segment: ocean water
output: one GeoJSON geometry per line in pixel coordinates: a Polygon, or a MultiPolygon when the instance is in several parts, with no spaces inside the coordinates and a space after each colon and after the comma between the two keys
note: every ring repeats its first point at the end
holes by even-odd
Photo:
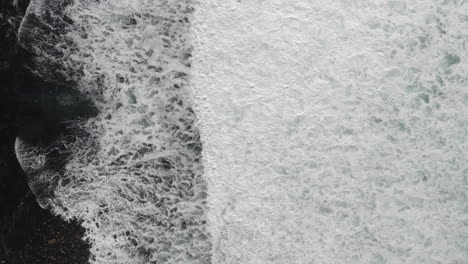
{"type": "MultiPolygon", "coordinates": [[[[31,68],[39,76],[51,83],[68,84],[98,110],[96,115],[85,118],[78,113],[67,120],[60,120],[62,132],[52,139],[33,142],[19,136],[16,143],[17,156],[23,168],[29,174],[29,183],[40,204],[67,219],[75,218],[82,220],[87,232],[86,238],[92,243],[90,263],[209,263],[211,255],[210,235],[206,227],[206,187],[201,160],[202,147],[187,85],[190,77],[190,61],[192,46],[189,33],[193,10],[192,1],[75,1],[71,2],[40,0],[32,0],[19,33],[21,44],[36,56],[31,68]]],[[[73,106],[78,100],[69,96],[56,96],[57,105],[73,106]]]]}
{"type": "Polygon", "coordinates": [[[193,31],[195,42],[192,86],[204,150],[205,176],[208,182],[209,225],[213,235],[213,263],[468,263],[467,197],[468,177],[467,151],[468,123],[468,51],[468,3],[464,1],[313,1],[297,0],[241,1],[201,1],[195,12],[193,31]]]}
{"type": "Polygon", "coordinates": [[[435,263],[468,263],[468,170],[467,159],[468,115],[467,62],[468,18],[466,1],[350,1],[272,0],[268,1],[158,0],[72,1],[32,0],[19,32],[21,44],[36,56],[30,69],[53,85],[71,87],[75,92],[56,93],[57,109],[82,109],[75,104],[84,101],[97,110],[94,115],[74,114],[59,120],[61,132],[39,141],[18,137],[16,145],[18,159],[29,176],[29,183],[40,204],[66,219],[81,218],[91,244],[91,263],[435,263]]]}

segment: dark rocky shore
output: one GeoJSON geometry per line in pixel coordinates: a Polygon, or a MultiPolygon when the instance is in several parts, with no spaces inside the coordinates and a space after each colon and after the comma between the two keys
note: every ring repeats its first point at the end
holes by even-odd
{"type": "Polygon", "coordinates": [[[89,244],[82,239],[85,231],[78,222],[69,223],[39,207],[27,184],[26,178],[16,159],[14,149],[14,142],[18,132],[18,104],[20,100],[18,91],[38,86],[39,81],[25,67],[31,56],[24,50],[18,46],[16,33],[29,1],[25,0],[0,0],[0,264],[6,263],[11,264],[22,263],[33,264],[37,263],[44,264],[75,264],[88,263],[89,255],[89,244]],[[16,7],[13,2],[17,2],[16,7]]]}

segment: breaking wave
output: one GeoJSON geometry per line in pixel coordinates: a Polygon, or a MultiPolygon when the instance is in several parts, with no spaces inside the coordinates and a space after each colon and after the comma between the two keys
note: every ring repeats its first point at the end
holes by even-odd
{"type": "MultiPolygon", "coordinates": [[[[40,204],[67,219],[76,218],[82,220],[92,245],[92,263],[210,263],[211,253],[210,235],[206,227],[206,201],[207,189],[201,161],[202,147],[187,85],[190,77],[191,58],[190,23],[193,13],[193,5],[189,0],[159,1],[134,0],[104,1],[81,1],[69,2],[50,0],[32,0],[19,32],[20,41],[35,57],[30,67],[39,76],[50,83],[71,86],[94,105],[98,111],[93,117],[79,117],[63,122],[63,131],[48,141],[36,143],[20,137],[16,143],[17,156],[23,168],[29,176],[29,183],[40,204]]],[[[56,99],[60,105],[74,104],[65,97],[56,99]]]]}
{"type": "Polygon", "coordinates": [[[208,182],[209,223],[213,238],[213,263],[465,263],[468,259],[467,207],[468,166],[467,162],[468,138],[468,55],[467,51],[468,7],[466,1],[339,0],[335,1],[277,0],[265,1],[220,1],[200,0],[194,16],[193,31],[197,41],[193,55],[193,91],[203,141],[205,176],[208,182]]]}

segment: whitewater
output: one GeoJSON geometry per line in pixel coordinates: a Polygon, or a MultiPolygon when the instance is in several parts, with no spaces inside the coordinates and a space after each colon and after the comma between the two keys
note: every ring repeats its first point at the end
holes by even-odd
{"type": "Polygon", "coordinates": [[[209,225],[213,235],[213,263],[464,263],[468,261],[467,197],[468,173],[467,154],[468,118],[467,61],[468,21],[466,1],[319,1],[291,0],[241,1],[202,1],[195,11],[193,31],[195,41],[192,86],[204,149],[205,178],[208,182],[209,225]]]}
{"type": "MultiPolygon", "coordinates": [[[[468,4],[463,1],[312,0],[228,1],[202,0],[143,0],[87,1],[32,0],[19,32],[20,43],[36,57],[31,69],[39,76],[53,83],[71,84],[100,111],[96,116],[72,120],[61,135],[48,144],[36,145],[18,137],[16,145],[18,159],[29,176],[29,184],[41,205],[66,219],[80,218],[91,243],[92,263],[465,263],[468,259],[468,166],[467,162],[468,112],[467,72],[468,4]],[[50,165],[57,152],[64,155],[59,168],[50,165]]],[[[70,98],[57,98],[63,104],[70,104],[70,98]]]]}
{"type": "Polygon", "coordinates": [[[190,75],[191,58],[190,24],[193,14],[193,4],[189,1],[82,1],[66,2],[54,0],[32,0],[19,32],[20,43],[36,57],[31,68],[37,75],[53,84],[69,85],[79,92],[79,96],[57,96],[58,105],[72,106],[80,96],[89,99],[98,111],[96,116],[67,120],[62,131],[56,139],[38,145],[20,137],[16,140],[16,153],[22,167],[28,175],[30,186],[41,206],[67,219],[77,218],[87,230],[86,238],[92,243],[90,263],[209,263],[211,256],[211,240],[206,225],[206,182],[203,178],[203,167],[201,161],[201,143],[189,92],[187,88],[190,75]]]}

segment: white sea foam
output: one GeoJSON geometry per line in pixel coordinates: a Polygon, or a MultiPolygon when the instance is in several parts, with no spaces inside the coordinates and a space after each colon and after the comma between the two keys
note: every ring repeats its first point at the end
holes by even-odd
{"type": "Polygon", "coordinates": [[[206,184],[202,177],[201,146],[189,95],[186,86],[189,78],[191,45],[189,38],[189,24],[193,11],[191,1],[148,1],[144,0],[126,1],[76,1],[64,8],[63,15],[58,15],[53,1],[33,1],[20,31],[20,40],[36,57],[34,70],[43,77],[51,81],[57,73],[62,75],[95,103],[100,112],[98,116],[72,125],[84,132],[76,134],[71,145],[62,135],[48,146],[33,146],[19,138],[17,142],[17,154],[26,172],[30,171],[30,184],[35,191],[46,185],[53,187],[54,196],[38,195],[42,205],[67,218],[81,219],[92,244],[92,263],[209,263],[211,254],[210,236],[205,227],[206,184]],[[45,170],[29,168],[38,153],[46,157],[56,145],[64,146],[68,157],[56,183],[45,170]],[[62,25],[61,32],[56,31],[57,25],[62,25]],[[46,15],[40,10],[50,10],[46,15]]]}
{"type": "Polygon", "coordinates": [[[208,185],[209,223],[213,238],[213,263],[464,263],[468,260],[467,201],[468,169],[467,165],[468,93],[467,89],[468,59],[467,45],[468,25],[466,1],[307,1],[303,0],[235,1],[202,0],[196,9],[193,34],[196,41],[193,63],[193,91],[204,147],[204,165],[208,185]]]}

